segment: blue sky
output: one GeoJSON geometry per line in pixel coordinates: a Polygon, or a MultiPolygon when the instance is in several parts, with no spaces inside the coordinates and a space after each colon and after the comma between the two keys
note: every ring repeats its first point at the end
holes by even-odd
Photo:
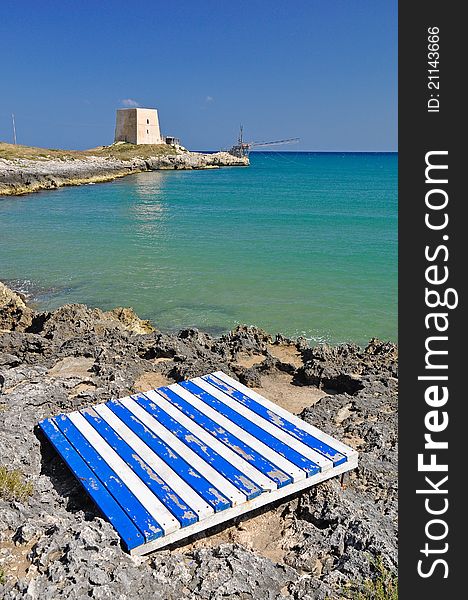
{"type": "Polygon", "coordinates": [[[190,149],[217,149],[229,146],[237,136],[239,124],[243,122],[247,138],[257,140],[300,136],[301,143],[283,149],[317,151],[395,151],[397,147],[397,0],[180,0],[176,1],[67,0],[1,0],[0,45],[2,60],[0,103],[0,140],[12,141],[11,112],[16,115],[18,143],[48,147],[85,148],[113,142],[115,108],[133,104],[158,108],[163,133],[179,136],[190,149]]]}

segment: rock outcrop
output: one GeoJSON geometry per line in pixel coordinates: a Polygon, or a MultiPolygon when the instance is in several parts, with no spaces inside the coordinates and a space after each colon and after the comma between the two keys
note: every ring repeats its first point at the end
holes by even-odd
{"type": "Polygon", "coordinates": [[[29,499],[0,499],[0,568],[5,575],[0,583],[0,597],[11,600],[68,598],[183,599],[319,600],[357,597],[347,590],[375,574],[375,561],[380,559],[391,574],[397,570],[397,347],[374,340],[364,349],[352,345],[310,347],[306,342],[274,338],[257,328],[243,326],[217,339],[191,328],[175,334],[146,331],[147,324],[125,310],[105,312],[80,305],[69,305],[47,313],[24,312],[27,307],[12,293],[3,292],[4,306],[13,307],[3,311],[7,331],[0,333],[0,465],[21,472],[34,489],[29,499]],[[344,489],[335,478],[299,495],[201,536],[153,554],[146,559],[131,558],[121,549],[116,532],[101,516],[55,452],[36,429],[42,418],[131,393],[152,382],[161,385],[206,372],[220,368],[250,385],[282,387],[286,399],[300,389],[302,398],[310,398],[300,416],[359,450],[359,468],[347,475],[344,489]]]}
{"type": "Polygon", "coordinates": [[[0,282],[0,332],[10,330],[23,331],[31,325],[33,312],[30,308],[27,307],[23,299],[19,294],[14,292],[0,282]]]}
{"type": "Polygon", "coordinates": [[[245,166],[249,164],[248,158],[237,158],[226,152],[207,154],[186,151],[171,154],[125,160],[111,157],[87,156],[78,158],[46,159],[0,159],[0,195],[18,195],[46,189],[54,189],[62,186],[104,182],[127,175],[146,171],[159,170],[177,170],[217,168],[224,166],[245,166]]]}

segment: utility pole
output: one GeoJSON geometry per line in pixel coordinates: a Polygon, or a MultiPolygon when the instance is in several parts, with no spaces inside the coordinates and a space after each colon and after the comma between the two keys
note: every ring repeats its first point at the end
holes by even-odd
{"type": "Polygon", "coordinates": [[[13,133],[14,145],[16,145],[17,144],[16,135],[15,118],[13,113],[12,112],[12,117],[13,133]]]}

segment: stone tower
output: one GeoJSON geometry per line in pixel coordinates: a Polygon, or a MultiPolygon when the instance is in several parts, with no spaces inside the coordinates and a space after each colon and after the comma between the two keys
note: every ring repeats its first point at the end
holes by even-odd
{"type": "Polygon", "coordinates": [[[161,136],[158,117],[158,112],[156,109],[138,108],[128,108],[126,109],[118,109],[116,115],[115,142],[121,141],[136,144],[159,144],[163,143],[161,136]]]}

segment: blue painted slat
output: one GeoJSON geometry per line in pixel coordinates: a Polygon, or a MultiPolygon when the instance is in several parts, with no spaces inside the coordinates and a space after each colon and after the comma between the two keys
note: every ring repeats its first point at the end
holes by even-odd
{"type": "Polygon", "coordinates": [[[132,493],[117,475],[107,464],[100,454],[94,449],[66,415],[60,415],[54,419],[59,428],[69,440],[84,460],[99,478],[142,533],[146,541],[150,541],[159,538],[164,534],[163,530],[157,522],[132,493]]]}
{"type": "Polygon", "coordinates": [[[106,403],[106,406],[111,410],[163,460],[187,482],[207,503],[211,505],[216,512],[227,509],[232,506],[231,502],[216,488],[155,434],[150,430],[134,415],[118,401],[114,400],[106,403]]]}
{"type": "Polygon", "coordinates": [[[243,493],[246,495],[247,499],[251,499],[259,495],[262,491],[259,487],[235,467],[222,457],[218,453],[208,446],[182,425],[144,395],[136,395],[131,397],[141,406],[151,414],[165,427],[199,456],[214,468],[243,493]]]}
{"type": "Polygon", "coordinates": [[[277,483],[278,487],[281,487],[292,482],[292,478],[281,470],[275,465],[267,460],[256,451],[234,435],[227,431],[217,423],[194,407],[168,387],[161,387],[157,391],[176,407],[215,437],[265,475],[277,483]]]}
{"type": "Polygon", "coordinates": [[[112,428],[104,419],[96,413],[87,409],[79,411],[135,473],[177,519],[183,528],[198,521],[198,516],[169,486],[163,479],[159,477],[127,443],[112,428]]]}
{"type": "Polygon", "coordinates": [[[320,467],[312,461],[305,457],[252,422],[190,381],[186,381],[179,384],[206,403],[260,440],[288,460],[303,470],[310,476],[320,472],[320,467]]]}
{"type": "Polygon", "coordinates": [[[38,424],[42,430],[61,456],[74,475],[104,515],[112,524],[121,537],[129,551],[144,543],[144,537],[94,472],[87,465],[52,419],[47,419],[38,424]]]}
{"type": "Polygon", "coordinates": [[[282,429],[300,441],[327,458],[333,461],[335,467],[347,461],[347,457],[329,445],[313,436],[305,430],[299,428],[286,419],[278,415],[245,394],[220,380],[212,375],[205,375],[203,379],[221,391],[222,391],[274,425],[282,429]]]}

